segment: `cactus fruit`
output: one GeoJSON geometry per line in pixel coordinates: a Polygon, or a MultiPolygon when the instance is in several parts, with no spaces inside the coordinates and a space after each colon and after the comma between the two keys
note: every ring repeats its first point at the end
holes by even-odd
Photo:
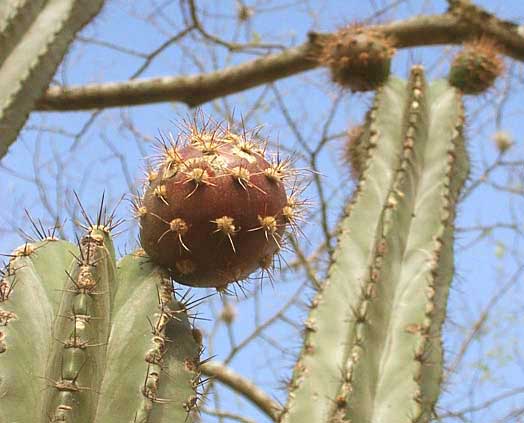
{"type": "Polygon", "coordinates": [[[338,84],[353,91],[367,91],[376,89],[386,81],[390,73],[391,59],[395,52],[391,41],[381,32],[358,25],[351,25],[340,30],[333,36],[328,38],[323,44],[319,60],[320,63],[330,68],[333,81],[338,84]]]}
{"type": "Polygon", "coordinates": [[[450,84],[461,90],[465,94],[477,95],[482,93],[489,89],[494,83],[494,81],[504,72],[504,64],[498,53],[495,43],[485,37],[478,40],[465,44],[463,49],[454,57],[448,77],[450,84]]]}
{"type": "Polygon", "coordinates": [[[313,300],[306,323],[304,344],[289,384],[289,399],[280,418],[280,423],[325,422],[356,422],[379,423],[387,422],[426,423],[432,419],[442,377],[442,350],[441,331],[450,284],[453,276],[453,224],[458,196],[469,169],[462,132],[464,122],[462,104],[459,93],[444,80],[426,84],[421,66],[413,67],[409,83],[392,78],[378,90],[373,106],[368,115],[362,142],[367,151],[367,158],[355,192],[340,225],[338,244],[326,280],[313,300]]]}
{"type": "Polygon", "coordinates": [[[135,211],[140,220],[140,235],[141,245],[152,261],[168,269],[176,281],[184,285],[225,289],[229,283],[243,280],[258,268],[271,269],[274,255],[282,248],[286,228],[296,224],[299,203],[293,193],[287,194],[284,182],[295,173],[290,167],[288,161],[274,160],[271,164],[265,156],[265,147],[245,133],[238,135],[218,125],[206,123],[199,129],[196,118],[180,135],[176,141],[171,134],[169,140],[163,140],[157,168],[149,172],[144,195],[135,206],[135,211]]]}
{"type": "Polygon", "coordinates": [[[82,423],[103,422],[159,423],[192,421],[190,413],[196,406],[196,389],[200,383],[199,371],[201,346],[195,336],[188,319],[188,311],[181,300],[175,300],[171,278],[141,255],[129,255],[116,263],[109,229],[111,225],[91,224],[77,245],[51,238],[16,249],[1,276],[0,287],[0,421],[41,423],[52,422],[82,423]]]}
{"type": "Polygon", "coordinates": [[[102,8],[105,0],[0,0],[0,126],[2,133],[0,140],[0,158],[4,156],[11,144],[15,139],[37,100],[48,86],[58,66],[75,36],[102,8]]]}

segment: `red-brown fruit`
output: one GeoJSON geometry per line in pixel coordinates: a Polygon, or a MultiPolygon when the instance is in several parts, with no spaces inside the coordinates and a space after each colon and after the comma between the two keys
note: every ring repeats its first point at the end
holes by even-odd
{"type": "Polygon", "coordinates": [[[142,247],[154,262],[169,269],[177,282],[191,286],[225,288],[228,283],[243,280],[280,250],[287,223],[291,223],[284,212],[288,200],[283,180],[286,175],[286,166],[281,163],[271,164],[264,156],[264,152],[256,143],[218,127],[212,131],[192,129],[190,133],[182,135],[180,140],[165,146],[158,169],[148,174],[149,183],[138,209],[141,227],[140,235],[142,247]]]}

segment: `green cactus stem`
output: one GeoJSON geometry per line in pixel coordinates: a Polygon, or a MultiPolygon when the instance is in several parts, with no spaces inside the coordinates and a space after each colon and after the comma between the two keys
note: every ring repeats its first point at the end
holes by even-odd
{"type": "Polygon", "coordinates": [[[82,423],[105,422],[167,423],[191,421],[191,412],[196,406],[196,389],[200,383],[199,360],[201,341],[190,324],[186,306],[175,299],[171,280],[164,271],[150,263],[143,253],[130,254],[116,263],[111,237],[107,225],[90,225],[78,246],[50,238],[21,247],[13,253],[0,281],[0,422],[55,422],[82,423]]]}
{"type": "Polygon", "coordinates": [[[341,223],[338,247],[334,255],[328,278],[313,300],[307,321],[305,341],[290,382],[290,396],[279,421],[287,423],[318,422],[414,423],[429,422],[439,393],[442,369],[441,327],[445,316],[448,292],[453,275],[453,225],[458,194],[467,176],[469,166],[462,135],[463,109],[459,93],[444,80],[427,85],[421,67],[414,67],[408,83],[392,78],[378,92],[367,119],[364,145],[368,152],[356,192],[341,223]]]}
{"type": "Polygon", "coordinates": [[[0,145],[0,158],[4,156],[26,120],[36,101],[46,89],[75,35],[79,31],[100,11],[105,0],[1,0],[0,5],[0,126],[2,130],[0,145]]]}

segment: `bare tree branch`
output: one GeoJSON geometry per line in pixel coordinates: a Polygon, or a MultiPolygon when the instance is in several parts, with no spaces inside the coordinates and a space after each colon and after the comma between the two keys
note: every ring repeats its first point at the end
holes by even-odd
{"type": "Polygon", "coordinates": [[[281,410],[280,404],[278,404],[253,383],[224,365],[217,362],[208,362],[202,365],[200,369],[204,375],[210,376],[218,380],[246,398],[258,407],[262,411],[269,416],[272,420],[276,421],[281,410]]]}
{"type": "MultiPolygon", "coordinates": [[[[194,107],[216,98],[232,94],[318,67],[318,64],[313,58],[319,40],[330,35],[311,33],[308,42],[296,48],[290,48],[280,53],[268,55],[239,65],[226,68],[218,71],[188,76],[167,77],[67,87],[51,87],[37,103],[36,110],[81,110],[174,101],[185,103],[189,106],[194,107]]],[[[429,16],[421,16],[374,27],[393,37],[398,48],[443,44],[457,44],[486,32],[494,36],[507,55],[519,60],[524,60],[524,38],[514,31],[501,25],[489,24],[481,26],[476,22],[466,20],[451,14],[429,16]]]]}

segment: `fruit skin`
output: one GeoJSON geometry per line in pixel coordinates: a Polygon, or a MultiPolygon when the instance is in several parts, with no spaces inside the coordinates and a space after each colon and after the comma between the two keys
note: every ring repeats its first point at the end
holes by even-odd
{"type": "Polygon", "coordinates": [[[459,193],[468,174],[469,164],[463,137],[464,117],[460,93],[443,80],[427,84],[421,66],[413,68],[408,82],[392,78],[379,89],[358,143],[366,146],[367,157],[354,192],[339,226],[338,241],[326,279],[313,299],[305,325],[304,343],[290,379],[288,399],[279,423],[332,423],[353,422],[380,423],[389,422],[428,423],[434,418],[434,406],[439,395],[443,369],[441,328],[446,312],[447,298],[454,272],[453,263],[454,220],[459,193]]]}
{"type": "Polygon", "coordinates": [[[450,84],[461,90],[464,94],[475,95],[483,93],[491,87],[495,81],[504,71],[504,64],[498,53],[496,44],[487,38],[483,38],[476,41],[465,44],[463,50],[458,53],[453,60],[448,77],[450,84]]]}
{"type": "Polygon", "coordinates": [[[240,136],[218,126],[199,129],[193,124],[187,133],[181,135],[178,140],[165,145],[159,159],[159,166],[152,171],[144,194],[136,209],[140,211],[140,235],[141,245],[152,261],[168,269],[177,282],[190,286],[226,288],[229,283],[243,280],[259,268],[264,268],[273,256],[279,252],[282,246],[287,225],[293,221],[293,214],[296,204],[289,201],[284,183],[290,172],[285,162],[270,163],[264,156],[264,148],[244,135],[240,136]]]}
{"type": "Polygon", "coordinates": [[[375,90],[386,81],[390,73],[391,59],[395,52],[391,41],[381,32],[369,29],[359,25],[351,25],[340,30],[334,35],[326,40],[323,45],[322,52],[319,58],[321,64],[330,68],[332,80],[336,83],[355,92],[375,90]]]}
{"type": "Polygon", "coordinates": [[[116,262],[111,238],[107,225],[91,225],[77,245],[51,238],[22,246],[13,252],[8,264],[0,275],[0,421],[41,423],[56,422],[77,423],[112,422],[160,423],[193,421],[190,411],[196,407],[196,389],[201,381],[199,371],[201,346],[195,339],[185,306],[174,298],[171,278],[137,251],[116,262]]]}

